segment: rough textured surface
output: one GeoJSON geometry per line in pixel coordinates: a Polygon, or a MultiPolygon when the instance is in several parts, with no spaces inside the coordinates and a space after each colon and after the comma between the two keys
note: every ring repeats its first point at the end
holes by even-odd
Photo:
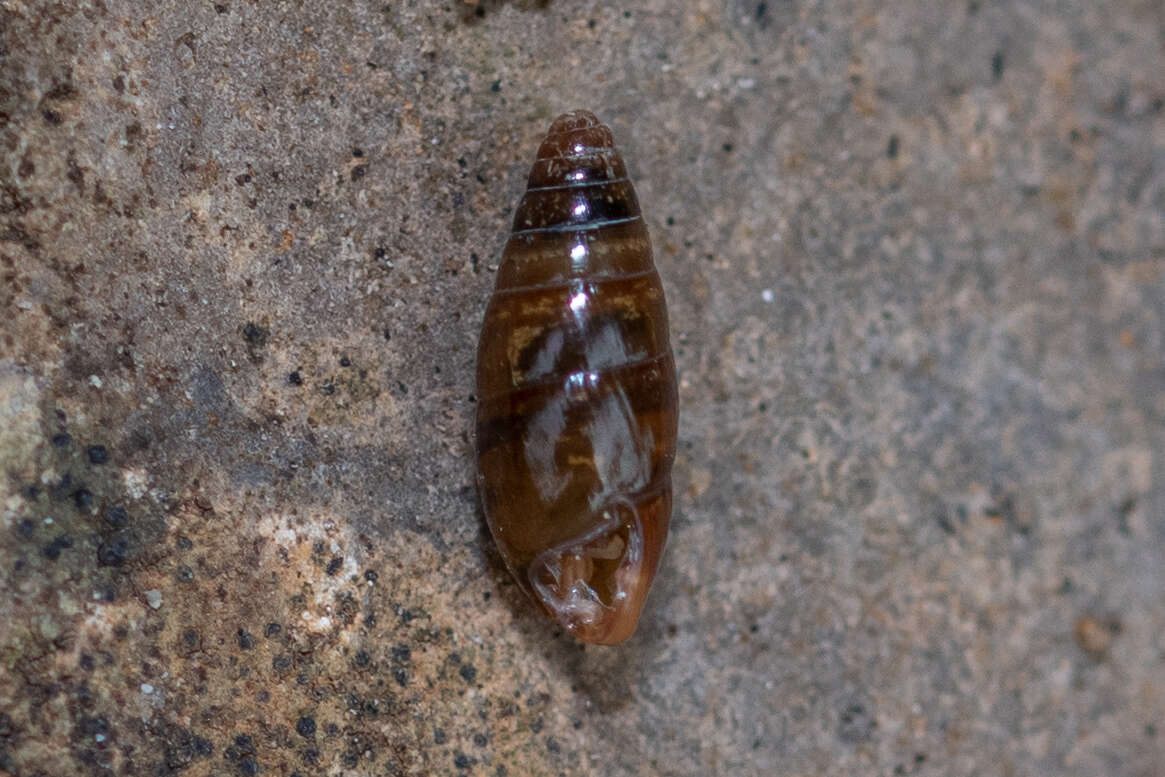
{"type": "Polygon", "coordinates": [[[0,771],[17,774],[944,775],[1160,775],[1165,753],[1165,179],[1165,26],[1160,2],[648,2],[627,11],[576,3],[61,2],[0,2],[0,500],[0,771]],[[616,130],[649,221],[673,314],[682,414],[673,536],[638,636],[622,649],[583,649],[550,631],[517,590],[486,540],[471,482],[473,344],[509,219],[538,140],[557,111],[589,106],[616,130]]]}

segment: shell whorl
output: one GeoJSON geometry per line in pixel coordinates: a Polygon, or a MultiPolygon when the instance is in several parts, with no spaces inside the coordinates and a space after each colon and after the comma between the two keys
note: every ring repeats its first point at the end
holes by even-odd
{"type": "Polygon", "coordinates": [[[530,170],[526,191],[517,208],[499,272],[497,288],[551,284],[573,278],[604,278],[654,270],[648,233],[642,219],[639,203],[621,154],[615,146],[611,131],[589,111],[580,110],[561,115],[551,126],[530,170]]]}

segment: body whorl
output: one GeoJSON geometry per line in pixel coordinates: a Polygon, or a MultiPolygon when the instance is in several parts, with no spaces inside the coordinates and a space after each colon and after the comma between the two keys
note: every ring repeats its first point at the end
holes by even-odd
{"type": "Polygon", "coordinates": [[[524,590],[569,632],[584,642],[615,645],[633,634],[665,543],[672,501],[670,475],[676,440],[677,394],[664,295],[635,193],[609,129],[588,111],[575,111],[556,118],[539,149],[507,243],[483,325],[477,364],[477,449],[479,490],[489,527],[505,561],[524,590]]]}

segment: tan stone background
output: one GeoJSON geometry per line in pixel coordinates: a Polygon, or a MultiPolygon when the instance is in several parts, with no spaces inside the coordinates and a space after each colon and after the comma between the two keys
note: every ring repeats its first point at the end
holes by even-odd
{"type": "Polygon", "coordinates": [[[1155,777],[1165,762],[1165,14],[1159,0],[1027,2],[648,0],[641,3],[202,0],[2,0],[0,21],[0,773],[16,775],[1058,775],[1155,777]],[[499,251],[537,143],[556,112],[588,106],[611,124],[632,168],[670,300],[683,406],[672,540],[639,634],[621,649],[582,649],[527,607],[487,540],[472,485],[473,348],[499,251]]]}

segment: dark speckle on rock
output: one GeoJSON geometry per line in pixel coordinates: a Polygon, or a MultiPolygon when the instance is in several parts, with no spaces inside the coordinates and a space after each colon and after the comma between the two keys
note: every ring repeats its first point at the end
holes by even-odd
{"type": "Polygon", "coordinates": [[[61,535],[53,540],[42,548],[42,555],[51,560],[55,560],[59,558],[62,550],[72,548],[74,543],[72,537],[65,535],[61,535]]]}
{"type": "Polygon", "coordinates": [[[128,515],[127,510],[122,506],[116,505],[110,507],[105,511],[104,518],[106,523],[113,527],[119,529],[128,526],[128,515]]]}
{"type": "Polygon", "coordinates": [[[339,557],[333,557],[327,564],[325,571],[328,576],[334,576],[343,568],[343,558],[339,557]]]}
{"type": "Polygon", "coordinates": [[[241,629],[239,629],[237,633],[237,643],[240,649],[248,650],[254,647],[254,639],[248,631],[241,629]]]}
{"type": "Polygon", "coordinates": [[[181,645],[184,652],[190,653],[201,649],[201,637],[198,631],[194,629],[185,629],[181,635],[181,645]]]}
{"type": "Polygon", "coordinates": [[[110,732],[110,724],[106,717],[99,715],[84,715],[77,720],[76,725],[76,729],[77,733],[83,736],[107,736],[110,732]]]}
{"type": "Polygon", "coordinates": [[[94,497],[91,491],[85,488],[80,488],[73,492],[73,500],[76,507],[80,512],[87,513],[91,511],[94,503],[94,497]]]}
{"type": "Polygon", "coordinates": [[[269,335],[268,329],[253,322],[247,322],[242,329],[242,333],[244,338],[249,345],[256,348],[260,348],[266,345],[269,335]]]}
{"type": "Polygon", "coordinates": [[[471,684],[476,680],[477,672],[475,668],[472,664],[464,664],[459,669],[459,674],[464,681],[471,684]]]}
{"type": "Polygon", "coordinates": [[[315,734],[316,730],[316,723],[313,717],[307,716],[301,716],[296,723],[296,730],[299,735],[306,738],[315,734]]]}
{"type": "Polygon", "coordinates": [[[107,449],[104,445],[96,444],[88,447],[87,452],[88,458],[91,464],[98,465],[105,464],[109,458],[109,454],[107,449]]]}
{"type": "Polygon", "coordinates": [[[100,566],[121,567],[129,557],[130,545],[128,538],[120,535],[115,535],[104,542],[98,547],[97,559],[100,566]]]}
{"type": "Polygon", "coordinates": [[[877,724],[873,715],[866,704],[861,702],[853,702],[844,707],[839,714],[837,732],[840,739],[844,742],[851,744],[867,741],[871,736],[877,724]]]}
{"type": "Polygon", "coordinates": [[[53,435],[51,439],[52,445],[59,448],[63,448],[68,447],[71,443],[71,437],[69,434],[61,432],[53,435]]]}

